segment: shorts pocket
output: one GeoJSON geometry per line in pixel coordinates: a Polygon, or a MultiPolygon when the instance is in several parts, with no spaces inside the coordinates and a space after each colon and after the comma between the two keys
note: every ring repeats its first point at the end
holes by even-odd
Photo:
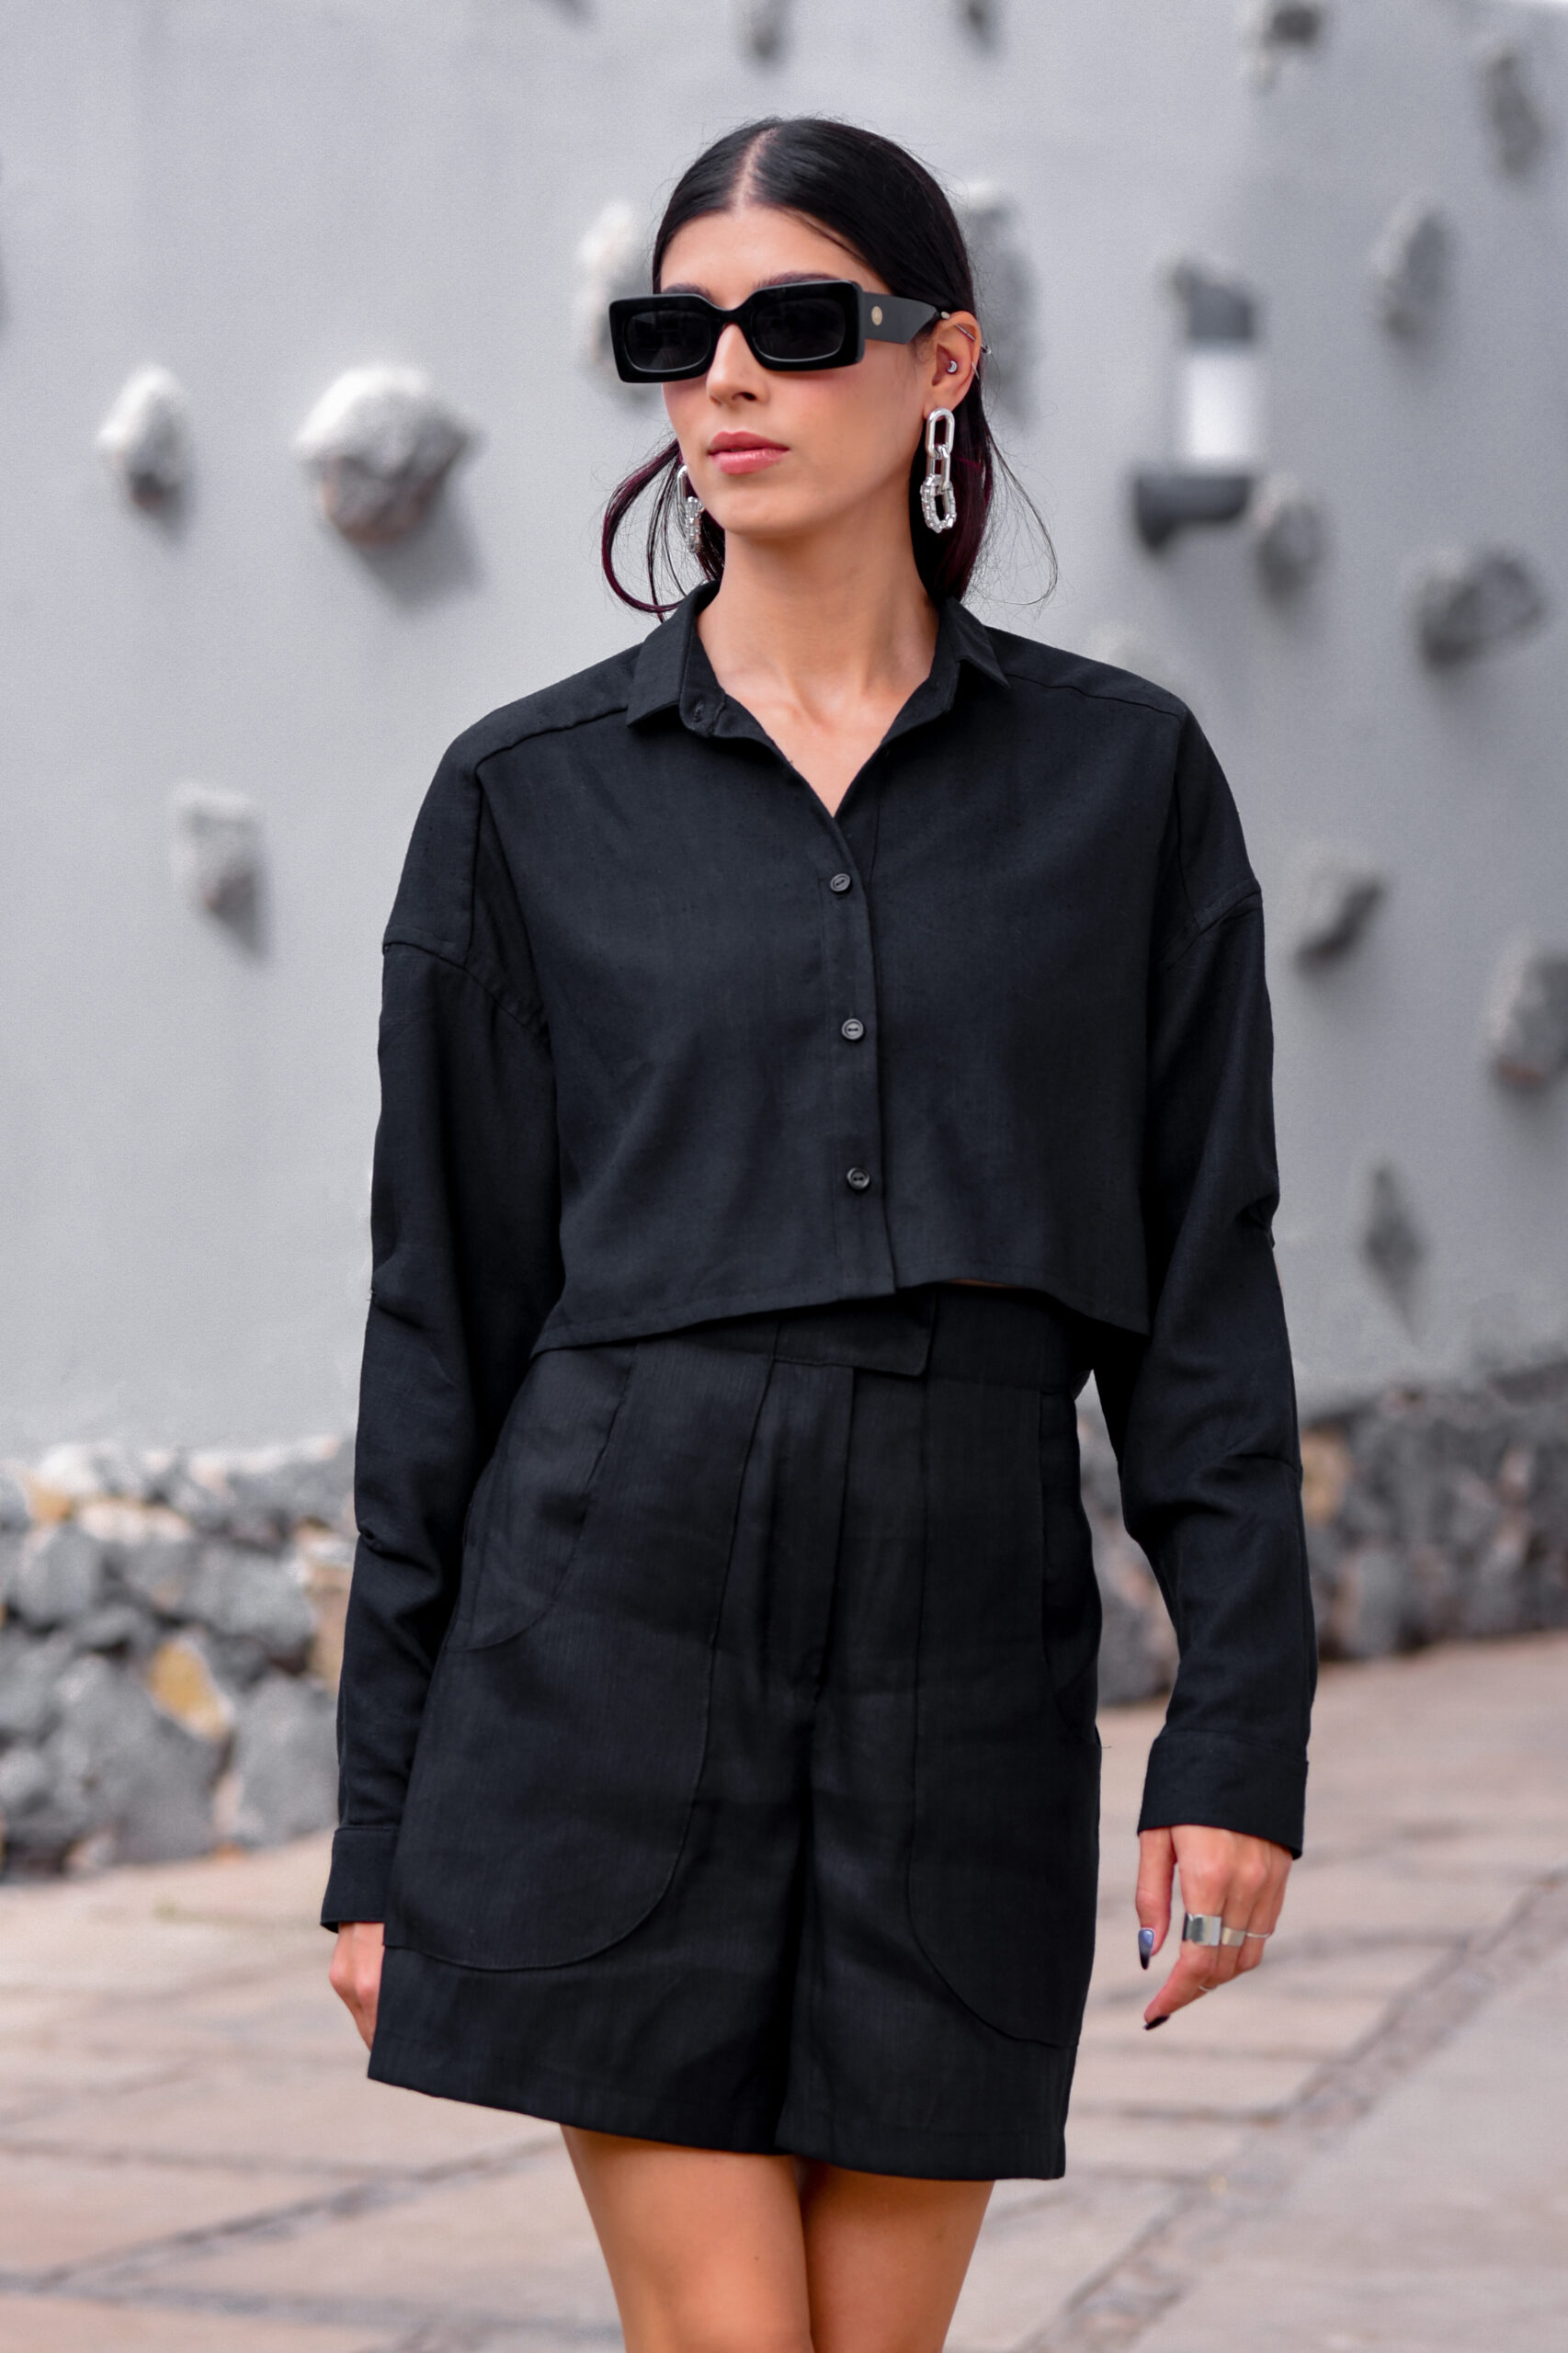
{"type": "Polygon", "coordinates": [[[917,1681],[914,1820],[908,1880],[912,1923],[927,1958],[958,1997],[986,2023],[1017,2039],[1065,2045],[1077,2041],[1093,1959],[1098,1871],[1099,1740],[1073,1646],[1057,1654],[1064,1627],[1081,1646],[1087,1633],[1083,1583],[1094,1584],[1086,1523],[1057,1485],[1067,1460],[1059,1424],[1072,1400],[1020,1388],[931,1381],[926,1395],[926,1533],[917,1681]]]}
{"type": "Polygon", "coordinates": [[[601,1467],[631,1381],[638,1347],[631,1342],[543,1351],[530,1361],[472,1504],[464,1536],[461,1611],[452,1638],[464,1647],[480,1648],[508,1640],[535,1622],[551,1608],[569,1573],[601,1467]]]}
{"type": "MultiPolygon", "coordinates": [[[[669,1339],[641,1340],[563,1566],[528,1594],[525,1620],[503,1636],[504,1613],[483,1617],[486,1640],[444,1646],[426,1699],[393,1867],[387,1939],[473,1968],[554,1967],[590,1956],[630,1933],[660,1900],[678,1862],[706,1745],[711,1665],[744,1469],[770,1368],[768,1358],[669,1339]]],[[[500,1541],[499,1499],[485,1543],[500,1541]]]]}

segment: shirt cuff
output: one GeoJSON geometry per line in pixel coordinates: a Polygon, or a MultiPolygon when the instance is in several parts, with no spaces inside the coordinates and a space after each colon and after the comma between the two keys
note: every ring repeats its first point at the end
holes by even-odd
{"type": "Polygon", "coordinates": [[[1166,1730],[1156,1739],[1148,1762],[1139,1830],[1198,1824],[1266,1839],[1286,1847],[1294,1859],[1302,1852],[1307,1759],[1291,1750],[1221,1735],[1166,1730]]]}
{"type": "Polygon", "coordinates": [[[322,1926],[333,1930],[345,1922],[384,1922],[392,1859],[399,1825],[342,1826],[335,1834],[328,1881],[321,1914],[322,1926]]]}

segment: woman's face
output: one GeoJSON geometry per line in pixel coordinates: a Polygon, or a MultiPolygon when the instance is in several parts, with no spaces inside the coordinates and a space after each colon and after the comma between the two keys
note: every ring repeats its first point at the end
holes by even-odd
{"type": "MultiPolygon", "coordinates": [[[[908,346],[868,341],[862,361],[850,367],[797,373],[767,370],[756,359],[737,325],[724,327],[707,377],[665,384],[665,404],[695,492],[726,533],[772,542],[797,539],[884,505],[903,513],[911,462],[931,408],[957,406],[971,382],[980,331],[972,313],[958,312],[908,346]]],[[[734,308],[757,288],[796,279],[848,278],[870,291],[899,293],[821,228],[792,213],[767,205],[745,204],[731,211],[701,217],[679,231],[665,253],[660,291],[697,291],[723,309],[734,308]]]]}

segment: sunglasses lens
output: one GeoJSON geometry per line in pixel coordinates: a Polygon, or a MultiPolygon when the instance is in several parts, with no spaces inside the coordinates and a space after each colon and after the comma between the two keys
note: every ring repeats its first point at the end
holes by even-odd
{"type": "Polygon", "coordinates": [[[801,293],[783,296],[758,304],[752,322],[752,341],[760,358],[797,366],[823,365],[837,358],[846,344],[846,319],[844,310],[833,299],[801,293]]]}
{"type": "Polygon", "coordinates": [[[622,329],[624,347],[631,366],[651,377],[667,376],[705,365],[711,354],[710,326],[701,313],[680,302],[653,302],[627,315],[622,329]]]}

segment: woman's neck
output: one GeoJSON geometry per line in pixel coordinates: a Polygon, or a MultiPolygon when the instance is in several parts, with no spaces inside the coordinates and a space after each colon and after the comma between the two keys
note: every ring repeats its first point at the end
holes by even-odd
{"type": "Polygon", "coordinates": [[[835,533],[832,544],[773,547],[732,537],[721,587],[698,618],[699,634],[722,686],[744,703],[782,705],[824,716],[869,704],[897,708],[928,673],[937,640],[937,612],[914,563],[906,519],[899,516],[899,536],[889,544],[856,544],[852,532],[835,533]]]}

